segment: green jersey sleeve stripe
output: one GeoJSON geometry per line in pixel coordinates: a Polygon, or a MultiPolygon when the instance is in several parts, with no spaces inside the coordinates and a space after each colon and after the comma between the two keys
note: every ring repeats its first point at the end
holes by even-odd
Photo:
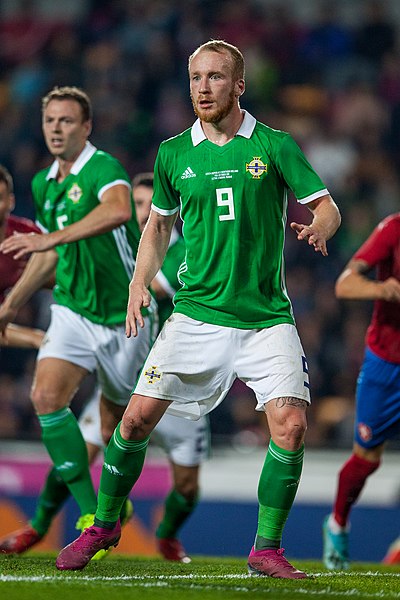
{"type": "Polygon", "coordinates": [[[124,225],[121,225],[120,227],[112,231],[117,247],[119,255],[123,264],[129,280],[132,278],[134,270],[135,262],[131,246],[128,244],[126,229],[124,225]]]}

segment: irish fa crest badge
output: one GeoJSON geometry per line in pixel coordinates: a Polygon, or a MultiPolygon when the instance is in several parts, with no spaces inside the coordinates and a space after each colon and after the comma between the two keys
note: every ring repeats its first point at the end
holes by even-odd
{"type": "Polygon", "coordinates": [[[81,189],[77,183],[74,183],[67,193],[67,197],[74,203],[78,203],[79,202],[81,198],[83,193],[81,189]]]}
{"type": "Polygon", "coordinates": [[[153,384],[158,382],[161,378],[162,374],[158,371],[156,366],[151,366],[151,367],[147,369],[144,373],[144,375],[147,380],[148,384],[153,384]]]}
{"type": "Polygon", "coordinates": [[[267,171],[267,164],[263,163],[260,157],[253,157],[253,160],[246,164],[246,172],[249,172],[252,176],[253,179],[260,179],[267,171]]]}

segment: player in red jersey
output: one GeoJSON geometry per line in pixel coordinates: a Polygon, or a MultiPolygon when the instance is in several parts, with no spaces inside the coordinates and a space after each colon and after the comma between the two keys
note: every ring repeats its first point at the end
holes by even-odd
{"type": "MultiPolygon", "coordinates": [[[[15,206],[15,197],[13,191],[13,181],[9,172],[4,166],[0,165],[0,243],[6,238],[15,234],[40,233],[40,229],[30,220],[25,218],[12,215],[11,213],[15,206]]],[[[0,345],[29,348],[39,348],[44,333],[40,330],[9,324],[7,328],[4,336],[0,335],[0,345]]],[[[9,254],[7,255],[0,252],[0,303],[3,302],[7,290],[13,287],[18,280],[24,269],[27,262],[26,257],[17,261],[9,254]]]]}
{"type": "MultiPolygon", "coordinates": [[[[353,453],[340,471],[336,496],[332,514],[326,517],[323,528],[324,540],[324,564],[329,569],[340,570],[349,568],[348,541],[348,520],[351,509],[358,498],[368,477],[379,467],[385,442],[400,430],[400,213],[396,213],[383,220],[352,258],[336,282],[336,296],[341,299],[374,300],[373,314],[366,336],[366,348],[364,360],[357,383],[355,427],[353,453]],[[376,267],[376,279],[371,280],[365,274],[376,267]]],[[[400,563],[400,538],[391,545],[383,562],[389,564],[400,563]]]]}

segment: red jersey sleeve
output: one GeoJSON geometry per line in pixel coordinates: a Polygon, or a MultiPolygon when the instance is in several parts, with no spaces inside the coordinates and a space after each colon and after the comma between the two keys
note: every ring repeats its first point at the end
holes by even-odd
{"type": "Polygon", "coordinates": [[[389,259],[393,254],[393,250],[398,245],[400,237],[400,212],[399,214],[390,216],[380,222],[369,237],[354,255],[353,258],[365,261],[371,268],[389,259]]]}

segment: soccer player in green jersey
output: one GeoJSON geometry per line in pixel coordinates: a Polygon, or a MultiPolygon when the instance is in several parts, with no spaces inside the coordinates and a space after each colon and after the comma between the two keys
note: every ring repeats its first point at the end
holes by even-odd
{"type": "Polygon", "coordinates": [[[163,261],[178,211],[182,217],[186,256],[178,275],[182,285],[174,299],[175,307],[148,356],[129,404],[109,443],[105,456],[94,525],[59,553],[56,563],[59,569],[82,569],[99,549],[118,543],[120,534],[119,513],[122,503],[139,476],[150,433],[165,412],[196,419],[210,411],[223,400],[237,376],[256,392],[257,410],[265,412],[271,437],[258,488],[259,514],[256,538],[248,559],[250,574],[286,578],[303,578],[307,575],[293,567],[285,558],[281,546],[282,532],[297,491],[302,469],[307,407],[310,397],[307,362],[296,330],[290,302],[285,288],[283,256],[287,195],[290,188],[299,202],[308,207],[312,217],[311,224],[290,223],[297,236],[323,255],[327,254],[327,240],[333,236],[340,223],[339,211],[324,185],[289,134],[271,129],[240,108],[239,100],[245,89],[243,56],[237,48],[223,41],[210,41],[199,47],[189,58],[189,74],[192,103],[198,119],[190,129],[162,143],[156,161],[152,210],[140,242],[135,273],[131,283],[126,322],[127,335],[137,336],[145,325],[141,312],[152,301],[148,288],[163,261]]]}
{"type": "Polygon", "coordinates": [[[76,390],[89,372],[96,371],[101,390],[101,416],[103,437],[107,441],[123,413],[133,384],[148,352],[152,338],[152,305],[145,310],[145,319],[149,325],[147,333],[131,343],[126,337],[124,324],[128,297],[128,285],[133,273],[139,237],[139,229],[134,215],[130,179],[122,165],[112,156],[95,148],[88,140],[93,125],[90,98],[75,86],[52,89],[42,100],[42,127],[47,147],[54,158],[52,165],[35,175],[32,186],[38,224],[44,233],[12,236],[2,242],[0,250],[18,260],[27,255],[32,255],[21,277],[6,298],[0,309],[0,330],[4,331],[19,309],[56,269],[56,281],[50,326],[39,351],[32,392],[32,400],[42,428],[42,438],[57,471],[78,503],[82,515],[79,521],[82,529],[93,521],[97,501],[89,471],[87,449],[75,417],[68,406],[76,390]]]}

